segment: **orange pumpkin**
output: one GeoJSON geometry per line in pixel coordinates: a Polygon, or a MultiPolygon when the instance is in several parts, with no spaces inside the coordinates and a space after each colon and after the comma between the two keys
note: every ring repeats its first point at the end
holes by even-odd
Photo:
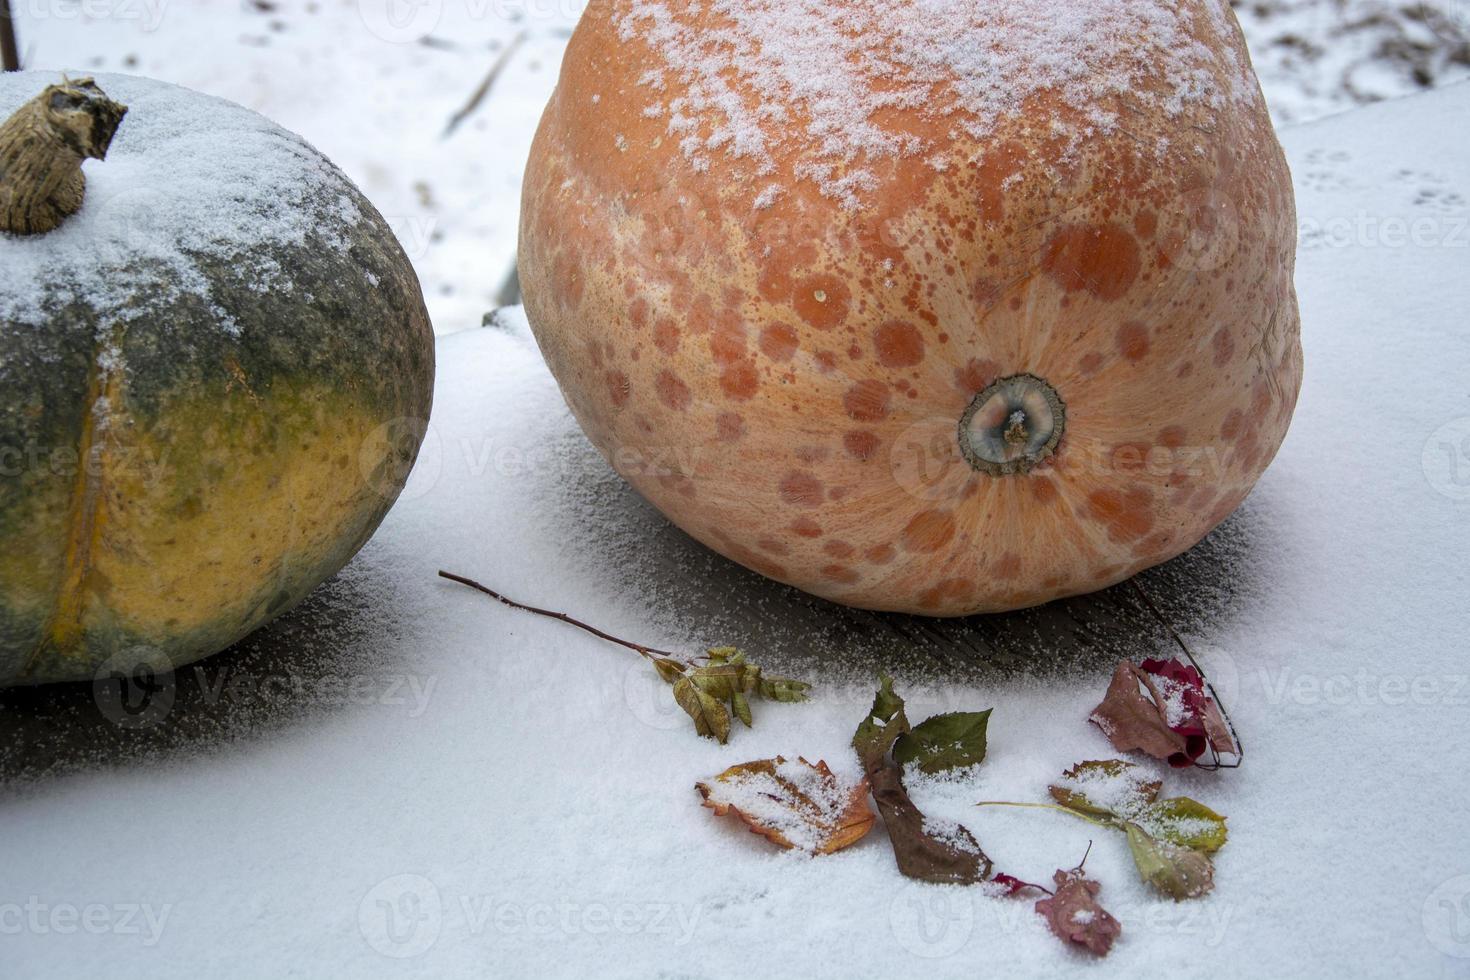
{"type": "Polygon", "coordinates": [[[592,0],[569,45],[558,87],[541,123],[524,183],[520,265],[530,323],[570,406],[589,437],[638,490],[694,538],[758,572],[847,605],[941,615],[1007,610],[1105,587],[1188,549],[1239,506],[1279,447],[1295,407],[1302,367],[1294,283],[1295,214],[1290,179],[1236,22],[1223,0],[592,0]]]}

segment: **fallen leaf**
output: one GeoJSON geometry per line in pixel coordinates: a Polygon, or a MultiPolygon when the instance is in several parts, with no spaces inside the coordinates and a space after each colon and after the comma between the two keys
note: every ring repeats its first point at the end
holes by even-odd
{"type": "Polygon", "coordinates": [[[1022,880],[1012,875],[1004,873],[997,873],[989,880],[994,884],[1000,886],[1002,890],[1000,894],[1006,896],[1013,896],[1028,889],[1046,892],[1048,890],[1039,885],[1022,880]]]}
{"type": "Polygon", "coordinates": [[[1118,665],[1103,700],[1089,718],[1100,727],[1118,751],[1140,751],[1180,768],[1192,765],[1209,747],[1220,753],[1233,753],[1237,750],[1219,706],[1206,694],[1198,671],[1177,661],[1146,660],[1139,666],[1125,660],[1118,665]]]}
{"type": "Polygon", "coordinates": [[[811,684],[783,677],[766,677],[760,667],[749,662],[744,653],[732,646],[708,650],[707,663],[693,667],[686,666],[666,658],[654,658],[653,663],[661,678],[673,685],[675,700],[694,721],[699,735],[718,739],[723,745],[728,741],[732,716],[750,728],[754,722],[748,696],[755,695],[775,702],[792,703],[806,701],[811,684]]]}
{"type": "Polygon", "coordinates": [[[1097,898],[1101,887],[1099,883],[1086,878],[1080,870],[1070,871],[1057,870],[1054,876],[1055,891],[1052,896],[1038,900],[1034,909],[1045,918],[1051,931],[1064,941],[1083,946],[1097,956],[1106,956],[1122,930],[1120,923],[1098,903],[1097,898]]]}
{"type": "Polygon", "coordinates": [[[984,760],[987,748],[987,731],[991,710],[979,712],[957,712],[932,716],[897,739],[893,751],[894,758],[901,765],[916,764],[920,771],[932,774],[975,765],[984,760]]]}
{"type": "Polygon", "coordinates": [[[1228,840],[1227,819],[1203,804],[1187,797],[1174,797],[1156,801],[1141,809],[1136,816],[1136,822],[1152,836],[1175,844],[1206,853],[1218,851],[1228,840]]]}
{"type": "Polygon", "coordinates": [[[869,715],[861,722],[854,736],[852,744],[865,768],[870,771],[881,764],[887,757],[897,738],[911,729],[904,711],[904,701],[894,692],[892,677],[883,674],[869,715]]]}
{"type": "Polygon", "coordinates": [[[716,738],[722,745],[728,741],[731,724],[729,714],[724,705],[698,686],[687,675],[674,682],[673,694],[677,703],[694,721],[697,733],[701,736],[716,738]]]}
{"type": "Polygon", "coordinates": [[[823,760],[813,766],[804,759],[790,762],[779,756],[773,759],[754,761],[731,767],[710,781],[695,784],[707,806],[720,816],[733,813],[754,831],[782,848],[803,850],[813,854],[830,854],[854,844],[869,832],[876,818],[865,802],[869,787],[865,778],[846,785],[835,776],[823,760]]]}
{"type": "Polygon", "coordinates": [[[905,876],[930,882],[967,884],[988,880],[994,867],[971,833],[958,823],[928,819],[912,802],[902,782],[902,768],[890,755],[897,738],[911,731],[902,700],[894,691],[891,677],[883,676],[871,710],[856,731],[852,743],[864,767],[874,799],[888,831],[898,867],[905,876]]]}
{"type": "Polygon", "coordinates": [[[1155,800],[1162,786],[1161,781],[1148,779],[1143,770],[1133,763],[1115,759],[1080,763],[1066,771],[1059,782],[1049,787],[1049,793],[1060,805],[1079,812],[1099,816],[1130,816],[1155,800]]]}
{"type": "Polygon", "coordinates": [[[1213,867],[1208,857],[1197,851],[1168,841],[1154,838],[1134,822],[1125,822],[1124,827],[1135,863],[1144,879],[1161,892],[1177,900],[1203,896],[1213,889],[1213,867]]]}

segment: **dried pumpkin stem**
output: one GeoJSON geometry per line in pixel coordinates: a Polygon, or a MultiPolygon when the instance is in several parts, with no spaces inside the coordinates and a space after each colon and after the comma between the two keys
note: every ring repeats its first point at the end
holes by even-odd
{"type": "Polygon", "coordinates": [[[959,420],[958,440],[964,457],[974,470],[997,478],[1027,473],[1051,456],[1058,447],[1066,427],[1066,407],[1056,390],[1045,380],[1030,374],[1018,374],[998,379],[975,396],[959,420]]]}
{"type": "Polygon", "coordinates": [[[0,125],[0,231],[20,235],[41,234],[55,229],[63,220],[81,207],[85,191],[85,177],[81,168],[84,159],[104,159],[128,107],[110,100],[91,78],[51,85],[0,125]]]}

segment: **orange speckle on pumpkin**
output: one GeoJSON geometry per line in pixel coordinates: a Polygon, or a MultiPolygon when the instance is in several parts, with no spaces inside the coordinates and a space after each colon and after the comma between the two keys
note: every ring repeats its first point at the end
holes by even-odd
{"type": "Polygon", "coordinates": [[[666,369],[659,372],[655,380],[655,387],[660,400],[669,408],[678,411],[683,411],[688,408],[692,401],[690,389],[679,377],[666,369]]]}
{"type": "Polygon", "coordinates": [[[1029,480],[1034,497],[1041,503],[1050,503],[1058,498],[1058,489],[1049,477],[1033,475],[1029,480]]]}
{"type": "Polygon", "coordinates": [[[955,384],[967,396],[977,395],[998,378],[1001,369],[997,362],[987,359],[970,359],[966,365],[955,370],[955,384]]]}
{"type": "Polygon", "coordinates": [[[851,301],[850,291],[842,280],[833,275],[824,274],[809,277],[796,285],[793,291],[792,304],[797,313],[809,324],[819,330],[829,330],[841,323],[846,317],[851,301]]]}
{"type": "Polygon", "coordinates": [[[922,553],[932,553],[939,550],[952,539],[956,530],[955,520],[951,512],[937,509],[923,512],[911,520],[904,529],[901,536],[901,541],[905,550],[922,553]]]}
{"type": "Polygon", "coordinates": [[[845,560],[851,557],[854,553],[855,549],[849,544],[840,540],[833,539],[826,542],[823,549],[825,553],[834,558],[845,560]]]}
{"type": "Polygon", "coordinates": [[[886,418],[889,413],[890,390],[886,384],[872,379],[866,379],[857,382],[850,386],[843,399],[844,408],[851,419],[863,422],[875,422],[886,418]]]}
{"type": "Polygon", "coordinates": [[[725,368],[720,377],[720,385],[726,395],[735,400],[747,400],[754,396],[759,386],[759,378],[753,362],[748,358],[725,368]]]}
{"type": "Polygon", "coordinates": [[[1214,363],[1216,367],[1223,367],[1230,361],[1235,349],[1235,342],[1227,327],[1221,327],[1215,334],[1212,340],[1212,345],[1214,349],[1214,363]]]}
{"type": "Polygon", "coordinates": [[[822,570],[822,575],[830,581],[845,584],[855,584],[859,579],[859,574],[847,566],[836,564],[826,565],[822,570]]]}
{"type": "Polygon", "coordinates": [[[1102,300],[1116,300],[1128,292],[1142,268],[1137,242],[1127,230],[1114,223],[1101,225],[1074,225],[1058,231],[1046,245],[1042,258],[1042,265],[1046,272],[1068,292],[1085,291],[1102,300]]]}
{"type": "Polygon", "coordinates": [[[783,502],[795,506],[813,507],[818,506],[823,502],[825,493],[822,483],[809,473],[794,472],[787,475],[779,484],[779,493],[783,502]]]}
{"type": "Polygon", "coordinates": [[[1134,362],[1142,361],[1147,354],[1150,346],[1147,326],[1137,321],[1130,321],[1119,328],[1116,339],[1119,352],[1128,360],[1134,362]]]}
{"type": "Polygon", "coordinates": [[[625,405],[630,397],[631,387],[629,379],[622,371],[609,371],[606,375],[606,380],[613,405],[620,408],[625,405]]]}
{"type": "Polygon", "coordinates": [[[1242,412],[1238,409],[1233,409],[1226,417],[1221,426],[1220,433],[1222,439],[1229,441],[1235,441],[1242,431],[1244,418],[1242,412]]]}
{"type": "Polygon", "coordinates": [[[890,321],[877,328],[874,334],[874,342],[879,362],[889,368],[911,367],[920,364],[924,357],[924,340],[918,329],[905,321],[890,321]]]}
{"type": "Polygon", "coordinates": [[[808,538],[817,538],[822,536],[824,532],[820,525],[808,518],[799,518],[790,525],[789,529],[799,537],[808,538]]]}
{"type": "Polygon", "coordinates": [[[795,330],[789,325],[782,323],[771,323],[762,330],[759,340],[760,350],[772,360],[779,362],[789,361],[798,348],[798,339],[795,330]]]}
{"type": "Polygon", "coordinates": [[[1184,445],[1187,437],[1187,433],[1183,426],[1171,425],[1160,430],[1157,436],[1158,445],[1171,449],[1177,449],[1184,445]]]}
{"type": "Polygon", "coordinates": [[[869,563],[880,565],[884,565],[892,561],[896,553],[895,548],[889,544],[884,544],[867,549],[864,556],[869,563]]]}
{"type": "Polygon", "coordinates": [[[775,555],[782,556],[789,554],[789,548],[783,541],[768,537],[763,537],[757,541],[757,546],[761,549],[775,555]]]}
{"type": "Polygon", "coordinates": [[[654,327],[654,345],[663,353],[671,355],[676,352],[680,344],[680,332],[676,322],[671,317],[659,317],[656,321],[654,327]]]}
{"type": "Polygon", "coordinates": [[[1139,488],[1124,492],[1116,490],[1097,490],[1088,496],[1089,516],[1107,527],[1110,539],[1117,542],[1133,540],[1144,536],[1152,529],[1154,521],[1152,510],[1153,496],[1149,491],[1139,488]]]}
{"type": "Polygon", "coordinates": [[[746,431],[743,417],[739,413],[727,412],[716,416],[716,430],[718,439],[723,442],[735,442],[742,438],[746,431]]]}
{"type": "Polygon", "coordinates": [[[880,444],[879,438],[872,432],[861,430],[853,430],[844,435],[844,447],[849,455],[856,459],[866,461],[876,455],[880,444]]]}
{"type": "Polygon", "coordinates": [[[992,572],[995,577],[1002,579],[1014,579],[1020,575],[1022,566],[1022,559],[1015,552],[1008,552],[993,564],[992,572]]]}

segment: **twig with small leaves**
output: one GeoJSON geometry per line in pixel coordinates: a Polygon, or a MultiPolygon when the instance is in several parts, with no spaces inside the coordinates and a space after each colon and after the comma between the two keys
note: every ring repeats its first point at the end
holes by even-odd
{"type": "Polygon", "coordinates": [[[789,703],[805,701],[812,685],[788,678],[765,675],[762,668],[748,661],[744,653],[733,647],[712,648],[704,655],[687,659],[678,654],[621,638],[564,613],[532,606],[512,599],[472,579],[441,570],[439,576],[482,593],[509,607],[568,624],[606,641],[633,651],[651,662],[661,679],[672,686],[675,701],[693,719],[698,735],[714,738],[723,744],[729,740],[732,714],[748,728],[754,724],[748,698],[753,695],[771,701],[789,703]]]}

